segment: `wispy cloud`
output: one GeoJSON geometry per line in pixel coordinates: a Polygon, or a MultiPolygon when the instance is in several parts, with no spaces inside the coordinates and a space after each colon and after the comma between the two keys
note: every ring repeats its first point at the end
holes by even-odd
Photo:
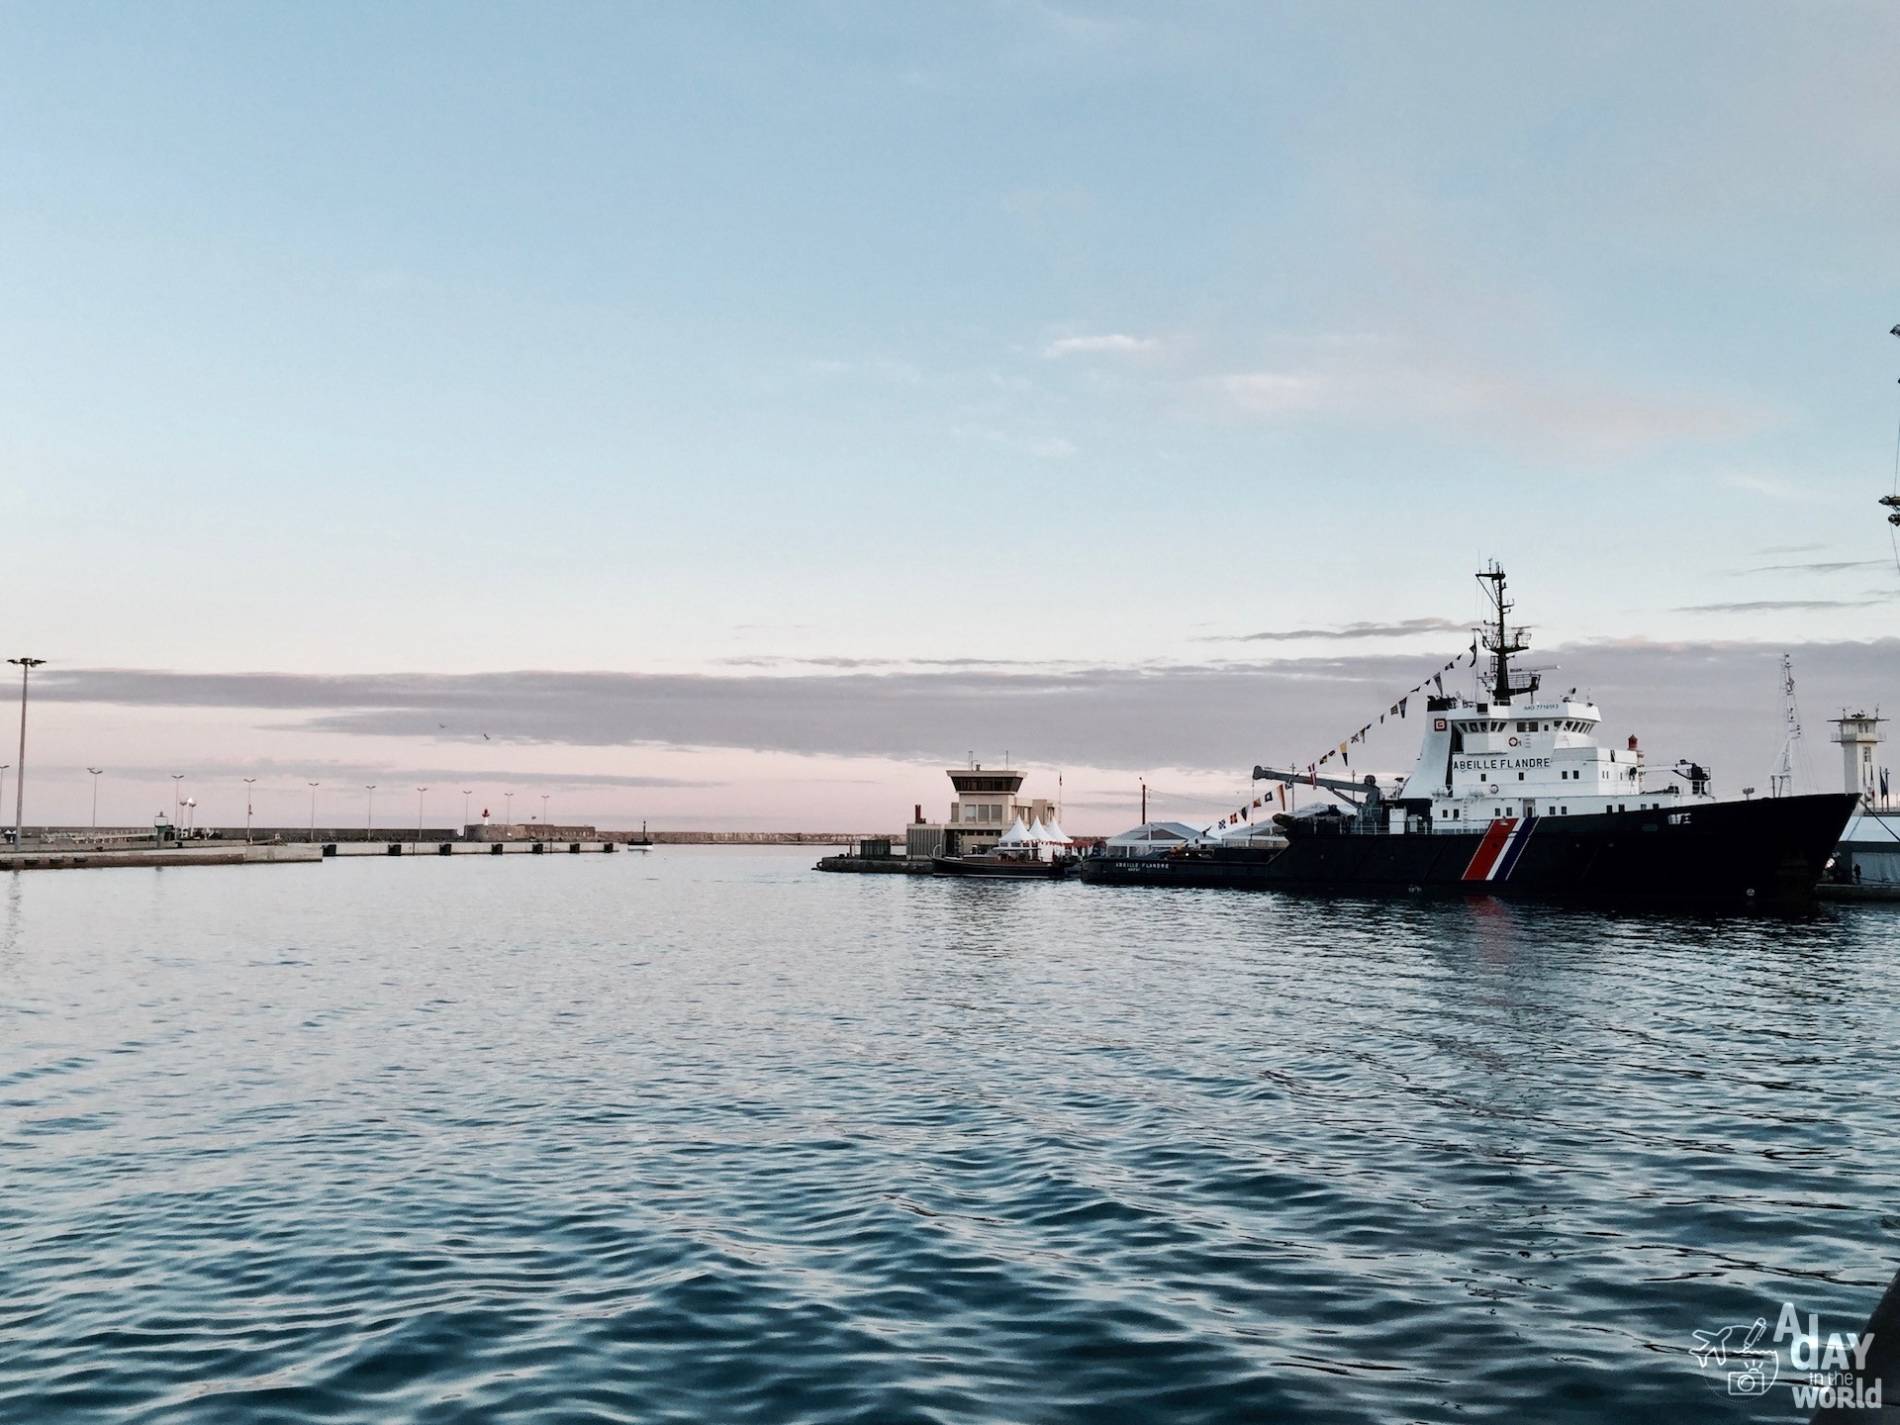
{"type": "Polygon", "coordinates": [[[1255,632],[1246,634],[1205,636],[1201,641],[1282,642],[1305,640],[1360,640],[1455,632],[1462,635],[1470,632],[1470,624],[1436,617],[1423,617],[1393,622],[1354,622],[1332,627],[1314,627],[1255,632]]]}
{"type": "Polygon", "coordinates": [[[1779,500],[1797,500],[1808,498],[1810,493],[1784,477],[1754,472],[1729,472],[1721,477],[1724,484],[1730,488],[1779,500]]]}
{"type": "Polygon", "coordinates": [[[1818,611],[1871,606],[1888,601],[1876,598],[1860,599],[1774,600],[1761,600],[1730,602],[1719,602],[1676,607],[1675,612],[1696,613],[1720,613],[1724,614],[1789,611],[1794,612],[1818,611]]]}
{"type": "Polygon", "coordinates": [[[279,759],[234,759],[214,761],[173,761],[160,764],[115,764],[109,769],[114,778],[162,782],[174,773],[183,773],[188,783],[200,779],[231,776],[235,769],[257,776],[262,784],[277,778],[304,786],[314,776],[334,792],[356,792],[367,779],[379,779],[388,784],[385,794],[400,795],[407,785],[423,777],[448,794],[463,785],[557,788],[709,789],[729,785],[722,781],[584,772],[531,771],[505,767],[481,768],[421,766],[315,757],[290,762],[279,759]]]}
{"type": "Polygon", "coordinates": [[[1611,457],[1671,443],[1728,440],[1759,431],[1769,419],[1758,409],[1691,394],[1674,396],[1632,391],[1538,372],[1455,364],[1439,354],[1405,352],[1394,343],[1364,341],[1338,346],[1317,345],[1304,359],[1206,378],[1208,386],[1230,409],[1246,416],[1276,420],[1324,419],[1387,424],[1417,422],[1520,443],[1560,441],[1569,452],[1611,457]]]}
{"type": "Polygon", "coordinates": [[[1776,572],[1796,572],[1823,575],[1868,568],[1886,568],[1887,561],[1877,560],[1815,561],[1773,564],[1732,571],[1736,574],[1750,574],[1776,572]]]}
{"type": "Polygon", "coordinates": [[[1119,332],[1077,335],[1056,338],[1046,343],[1041,354],[1047,360],[1079,355],[1123,355],[1147,353],[1157,350],[1160,342],[1152,338],[1145,338],[1119,332]]]}

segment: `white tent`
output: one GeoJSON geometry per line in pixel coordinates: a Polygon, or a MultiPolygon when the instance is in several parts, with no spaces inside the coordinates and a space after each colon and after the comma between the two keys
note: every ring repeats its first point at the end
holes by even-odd
{"type": "Polygon", "coordinates": [[[1183,846],[1207,844],[1210,839],[1204,831],[1180,822],[1162,821],[1147,823],[1109,838],[1105,845],[1105,853],[1111,856],[1138,857],[1166,854],[1183,846]]]}
{"type": "Polygon", "coordinates": [[[1031,838],[1020,817],[1016,817],[996,843],[998,847],[1025,847],[1031,844],[1031,838]]]}
{"type": "Polygon", "coordinates": [[[1072,845],[1073,841],[1061,827],[1058,821],[1052,820],[1046,824],[1045,831],[1047,838],[1051,843],[1059,845],[1072,845]]]}
{"type": "Polygon", "coordinates": [[[1278,844],[1284,842],[1284,831],[1268,817],[1264,815],[1254,821],[1239,821],[1214,834],[1224,845],[1262,844],[1278,844]]]}
{"type": "Polygon", "coordinates": [[[1036,843],[1045,843],[1052,839],[1049,835],[1047,827],[1040,817],[1036,817],[1032,822],[1028,830],[1029,839],[1036,843]]]}

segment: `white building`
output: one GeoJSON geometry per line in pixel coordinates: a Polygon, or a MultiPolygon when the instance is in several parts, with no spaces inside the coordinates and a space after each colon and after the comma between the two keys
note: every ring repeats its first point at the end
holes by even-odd
{"type": "Polygon", "coordinates": [[[994,847],[1012,823],[1020,819],[1026,831],[1040,823],[1046,827],[1057,822],[1055,803],[1043,798],[1020,800],[1019,795],[1026,773],[1012,769],[986,769],[979,764],[967,768],[945,769],[955,792],[946,822],[934,823],[923,821],[920,806],[916,820],[906,829],[907,854],[914,856],[974,854],[994,847]]]}

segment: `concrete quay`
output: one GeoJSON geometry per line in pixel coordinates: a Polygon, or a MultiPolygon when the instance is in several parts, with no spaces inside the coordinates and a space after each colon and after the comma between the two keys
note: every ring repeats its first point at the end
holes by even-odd
{"type": "Polygon", "coordinates": [[[517,855],[615,853],[623,849],[620,842],[596,838],[588,840],[558,841],[473,841],[452,839],[436,841],[381,841],[324,843],[316,848],[326,858],[492,855],[517,855]]]}
{"type": "Polygon", "coordinates": [[[0,871],[129,867],[162,867],[222,865],[263,865],[318,864],[323,859],[322,848],[314,844],[281,845],[205,842],[161,847],[74,847],[53,845],[39,849],[29,845],[25,850],[0,849],[0,871]]]}

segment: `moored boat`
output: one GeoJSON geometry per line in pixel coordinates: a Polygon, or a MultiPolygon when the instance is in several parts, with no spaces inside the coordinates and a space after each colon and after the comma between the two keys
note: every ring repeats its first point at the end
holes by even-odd
{"type": "Polygon", "coordinates": [[[1041,859],[1031,853],[996,851],[960,856],[936,856],[932,858],[933,873],[944,876],[1003,879],[1061,879],[1072,873],[1077,863],[1071,856],[1041,859]]]}
{"type": "Polygon", "coordinates": [[[1283,849],[1201,844],[1146,858],[1091,857],[1080,866],[1080,878],[1098,884],[1212,886],[1365,895],[1437,893],[1716,907],[1795,908],[1807,905],[1858,798],[1848,793],[1737,800],[1714,797],[1706,767],[1685,761],[1666,773],[1668,784],[1654,787],[1635,738],[1622,750],[1598,744],[1599,708],[1572,690],[1560,698],[1540,698],[1539,675],[1512,669],[1511,657],[1527,650],[1526,630],[1506,626],[1505,572],[1494,566],[1481,573],[1496,616],[1481,638],[1492,659],[1485,686],[1473,697],[1430,694],[1425,702],[1426,730],[1414,770],[1389,791],[1370,775],[1355,781],[1256,766],[1253,779],[1327,789],[1348,804],[1337,816],[1274,816],[1287,839],[1283,849]]]}

